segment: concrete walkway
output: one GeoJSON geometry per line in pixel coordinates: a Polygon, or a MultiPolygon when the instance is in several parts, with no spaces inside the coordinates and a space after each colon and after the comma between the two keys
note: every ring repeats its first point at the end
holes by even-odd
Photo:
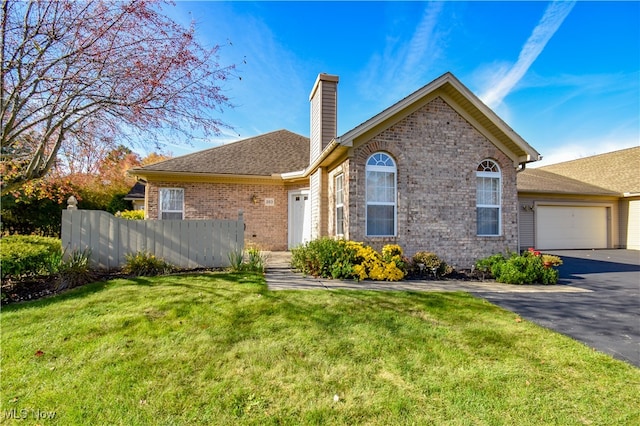
{"type": "Polygon", "coordinates": [[[311,277],[294,271],[290,269],[291,252],[268,252],[265,278],[270,290],[364,290],[387,291],[418,291],[425,292],[462,291],[476,294],[485,293],[587,293],[591,290],[566,285],[513,285],[497,283],[492,281],[481,282],[467,281],[432,280],[414,280],[396,282],[374,281],[337,280],[311,277]]]}

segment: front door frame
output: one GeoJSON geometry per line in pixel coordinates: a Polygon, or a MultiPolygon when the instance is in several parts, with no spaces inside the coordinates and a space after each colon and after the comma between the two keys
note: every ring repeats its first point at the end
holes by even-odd
{"type": "Polygon", "coordinates": [[[310,189],[298,189],[296,190],[290,190],[288,194],[288,250],[302,243],[309,241],[311,234],[311,225],[310,220],[311,216],[310,189]],[[294,230],[294,211],[293,204],[295,196],[306,197],[306,206],[302,220],[302,241],[293,241],[294,235],[293,228],[294,230]]]}

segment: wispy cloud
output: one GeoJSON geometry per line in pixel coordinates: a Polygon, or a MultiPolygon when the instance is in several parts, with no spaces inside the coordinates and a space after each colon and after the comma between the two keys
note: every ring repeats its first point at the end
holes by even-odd
{"type": "Polygon", "coordinates": [[[437,57],[439,50],[437,42],[439,38],[436,29],[441,12],[443,3],[439,2],[435,3],[430,3],[424,12],[422,18],[411,39],[402,62],[401,79],[409,78],[412,76],[419,75],[434,62],[437,57]]]}
{"type": "Polygon", "coordinates": [[[376,52],[365,66],[359,79],[360,91],[367,99],[379,101],[387,106],[389,101],[398,100],[397,96],[409,94],[413,90],[417,89],[425,80],[425,75],[441,55],[440,39],[442,37],[438,29],[439,20],[444,6],[444,2],[429,2],[423,12],[420,20],[408,41],[399,37],[388,36],[383,52],[376,52]],[[387,99],[391,94],[394,99],[387,99]]]}
{"type": "Polygon", "coordinates": [[[582,139],[578,141],[571,141],[559,142],[552,148],[545,152],[542,160],[532,163],[530,167],[535,168],[558,163],[615,151],[627,148],[635,147],[639,146],[638,139],[636,134],[629,134],[625,135],[612,132],[608,135],[599,135],[592,139],[582,139]]]}
{"type": "Polygon", "coordinates": [[[480,97],[487,105],[493,108],[499,106],[504,98],[509,94],[526,73],[530,67],[543,50],[548,42],[558,29],[571,11],[575,4],[575,1],[566,2],[564,1],[553,1],[547,8],[542,18],[523,47],[519,55],[517,62],[509,69],[502,69],[493,76],[488,83],[488,88],[480,97]]]}

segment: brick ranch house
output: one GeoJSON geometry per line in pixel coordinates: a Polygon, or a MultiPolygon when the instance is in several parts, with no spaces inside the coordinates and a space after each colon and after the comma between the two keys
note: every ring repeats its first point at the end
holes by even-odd
{"type": "Polygon", "coordinates": [[[401,244],[407,255],[423,250],[433,251],[454,267],[469,268],[476,259],[505,250],[519,250],[518,221],[519,208],[516,175],[526,164],[542,157],[451,73],[445,74],[341,136],[337,136],[337,76],[320,73],[310,93],[311,126],[309,138],[284,130],[280,130],[136,169],[129,172],[145,181],[145,210],[147,219],[236,219],[239,210],[243,210],[246,226],[245,243],[254,244],[265,250],[286,250],[323,235],[365,242],[377,248],[389,243],[401,244]]]}

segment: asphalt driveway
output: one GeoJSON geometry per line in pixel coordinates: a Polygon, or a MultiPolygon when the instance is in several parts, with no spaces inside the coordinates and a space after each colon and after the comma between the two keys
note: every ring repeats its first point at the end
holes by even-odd
{"type": "Polygon", "coordinates": [[[561,256],[564,262],[560,269],[560,284],[590,290],[585,292],[527,293],[476,293],[476,295],[513,312],[526,319],[569,336],[605,353],[640,367],[640,251],[628,250],[564,250],[551,253],[561,256]]]}

